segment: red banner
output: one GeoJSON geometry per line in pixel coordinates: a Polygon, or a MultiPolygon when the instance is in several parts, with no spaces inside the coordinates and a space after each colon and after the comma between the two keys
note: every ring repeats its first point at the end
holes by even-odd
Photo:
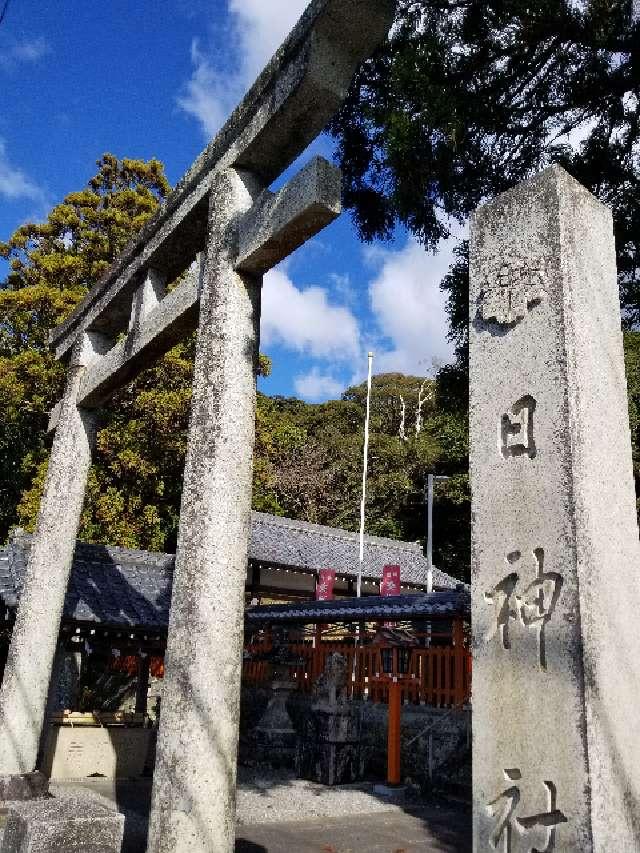
{"type": "Polygon", "coordinates": [[[335,570],[331,569],[320,569],[316,590],[316,601],[333,600],[333,592],[336,574],[335,570]]]}
{"type": "Polygon", "coordinates": [[[380,587],[380,596],[391,596],[400,595],[401,589],[400,580],[401,570],[399,565],[386,565],[383,569],[383,578],[380,587]]]}

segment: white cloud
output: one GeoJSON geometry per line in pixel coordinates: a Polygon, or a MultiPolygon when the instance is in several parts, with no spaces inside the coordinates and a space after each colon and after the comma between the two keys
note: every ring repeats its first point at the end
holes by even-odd
{"type": "Polygon", "coordinates": [[[265,65],[296,23],[308,5],[308,0],[240,0],[229,0],[229,11],[234,17],[241,44],[241,57],[240,70],[245,86],[249,86],[265,65]]]}
{"type": "Polygon", "coordinates": [[[314,402],[322,401],[328,399],[335,399],[339,397],[344,389],[344,384],[330,375],[321,373],[318,367],[314,367],[309,373],[296,376],[294,380],[294,385],[295,393],[300,397],[309,401],[314,402]]]}
{"type": "Polygon", "coordinates": [[[375,373],[390,372],[424,375],[432,369],[434,362],[450,362],[454,347],[446,340],[447,324],[444,295],[438,286],[446,273],[453,258],[452,251],[457,241],[453,237],[440,245],[438,254],[434,256],[428,253],[412,238],[401,251],[391,251],[379,248],[365,250],[365,257],[379,269],[369,286],[370,305],[382,336],[393,343],[390,349],[377,349],[375,363],[375,373]]]}
{"type": "Polygon", "coordinates": [[[10,163],[6,148],[6,142],[0,137],[0,194],[11,200],[23,198],[43,203],[44,199],[43,190],[39,187],[21,170],[10,163]]]}
{"type": "Polygon", "coordinates": [[[213,60],[202,51],[199,40],[194,39],[191,49],[193,72],[178,100],[178,105],[186,112],[199,120],[206,138],[213,136],[294,25],[308,4],[308,0],[229,0],[230,30],[228,41],[232,46],[235,61],[231,69],[221,70],[213,60]]]}
{"type": "Polygon", "coordinates": [[[26,63],[37,62],[45,55],[50,52],[50,48],[44,37],[0,44],[0,66],[6,70],[10,70],[20,63],[26,63]]]}
{"type": "Polygon", "coordinates": [[[224,122],[227,112],[225,104],[228,97],[228,87],[225,87],[225,80],[223,75],[218,74],[202,52],[198,40],[194,38],[191,48],[191,57],[194,68],[192,76],[185,87],[185,93],[178,98],[178,104],[185,112],[199,120],[206,136],[210,137],[214,135],[224,122]]]}
{"type": "Polygon", "coordinates": [[[319,358],[341,360],[347,360],[356,356],[360,348],[358,324],[355,317],[348,308],[330,302],[327,291],[315,286],[304,289],[298,289],[283,269],[271,270],[265,277],[263,285],[261,339],[264,346],[280,344],[292,350],[319,358]]]}

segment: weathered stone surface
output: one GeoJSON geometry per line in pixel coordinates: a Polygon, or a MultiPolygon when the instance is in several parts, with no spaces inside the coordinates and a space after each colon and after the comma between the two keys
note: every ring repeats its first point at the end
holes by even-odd
{"type": "Polygon", "coordinates": [[[640,850],[640,746],[635,729],[640,680],[636,613],[640,612],[640,564],[612,223],[609,211],[563,171],[555,166],[477,211],[472,227],[471,260],[470,401],[474,663],[473,712],[474,850],[520,853],[534,849],[598,853],[640,850]]]}
{"type": "Polygon", "coordinates": [[[263,273],[276,265],[337,217],[341,211],[341,171],[322,158],[316,157],[277,193],[265,191],[240,224],[239,253],[236,268],[246,272],[263,273]]]}
{"type": "Polygon", "coordinates": [[[64,600],[84,496],[96,426],[94,414],[78,408],[76,403],[79,384],[87,364],[108,345],[101,337],[91,334],[75,349],[50,458],[48,471],[34,538],[0,692],[0,772],[5,774],[29,772],[35,769],[64,600]]]}
{"type": "Polygon", "coordinates": [[[18,801],[35,799],[48,795],[49,780],[42,772],[31,772],[33,773],[2,775],[0,777],[0,801],[14,800],[18,801]]]}
{"type": "Polygon", "coordinates": [[[93,363],[83,377],[78,393],[80,403],[89,408],[97,407],[110,397],[113,391],[125,384],[147,365],[170,349],[197,328],[202,268],[200,255],[181,283],[145,314],[143,320],[102,358],[93,363]]]}
{"type": "Polygon", "coordinates": [[[4,820],[4,833],[0,850],[4,853],[120,853],[124,829],[124,816],[119,814],[105,799],[104,803],[96,796],[77,794],[69,794],[59,797],[34,800],[27,802],[7,802],[2,809],[4,820]]]}
{"type": "Polygon", "coordinates": [[[271,695],[264,713],[256,726],[251,733],[249,740],[251,747],[251,761],[260,764],[266,764],[276,767],[293,767],[295,763],[297,738],[297,734],[287,708],[287,703],[291,695],[296,689],[296,683],[286,680],[274,680],[271,684],[271,695]]]}
{"type": "Polygon", "coordinates": [[[207,230],[207,202],[216,173],[232,167],[252,170],[267,186],[291,163],[323,129],[343,101],[358,64],[368,56],[389,31],[395,9],[395,0],[313,0],[296,26],[221,130],[179,183],[164,205],[119,257],[69,318],[52,332],[51,339],[59,359],[69,351],[79,334],[90,327],[114,336],[127,328],[133,294],[140,282],[136,278],[149,267],[159,270],[168,282],[189,266],[195,254],[204,248],[207,230]]]}
{"type": "Polygon", "coordinates": [[[235,225],[263,188],[249,177],[230,171],[221,176],[212,197],[210,237],[201,298],[201,312],[196,351],[192,409],[168,637],[164,691],[155,772],[148,853],[229,853],[234,847],[235,786],[243,632],[244,591],[250,514],[255,408],[255,380],[258,351],[261,278],[242,275],[233,269],[237,250],[235,225]]]}
{"type": "Polygon", "coordinates": [[[167,653],[167,668],[149,840],[150,853],[231,853],[234,841],[234,806],[245,579],[250,510],[261,283],[260,274],[339,212],[338,174],[330,166],[316,162],[291,187],[272,195],[264,191],[323,128],[342,102],[358,65],[384,37],[392,22],[396,0],[312,0],[300,21],[223,128],[157,213],[68,319],[50,335],[58,358],[65,358],[85,338],[94,342],[103,334],[102,361],[82,377],[89,360],[83,357],[72,367],[66,396],[53,421],[58,423],[48,478],[0,701],[0,770],[31,770],[35,762],[55,644],[85,486],[94,422],[85,409],[102,403],[116,386],[130,379],[149,360],[167,349],[192,327],[200,305],[192,411],[167,653]],[[163,285],[187,270],[202,250],[207,254],[204,269],[165,297],[163,285]],[[255,204],[254,217],[245,217],[255,204]]]}
{"type": "Polygon", "coordinates": [[[305,723],[305,730],[298,746],[297,767],[301,776],[323,784],[332,785],[354,782],[362,775],[360,755],[360,717],[354,703],[347,701],[346,686],[348,676],[346,658],[337,652],[328,656],[324,670],[314,686],[314,700],[305,723]]]}
{"type": "MultiPolygon", "coordinates": [[[[104,403],[114,391],[135,376],[142,367],[167,351],[197,327],[201,280],[201,255],[181,284],[167,295],[163,296],[163,279],[153,272],[136,291],[127,336],[87,370],[78,392],[78,404],[87,407],[95,407],[104,403]]],[[[316,158],[277,193],[264,192],[240,224],[238,268],[245,272],[263,272],[278,263],[339,215],[341,208],[341,179],[339,170],[321,158],[316,158]]]]}

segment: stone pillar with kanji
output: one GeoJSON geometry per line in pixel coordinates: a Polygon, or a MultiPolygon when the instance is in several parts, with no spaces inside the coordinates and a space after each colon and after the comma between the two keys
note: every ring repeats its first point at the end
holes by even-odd
{"type": "Polygon", "coordinates": [[[640,850],[640,742],[636,736],[637,700],[640,693],[640,640],[634,616],[640,611],[640,560],[614,243],[611,212],[563,170],[554,166],[478,210],[472,222],[470,265],[470,451],[472,497],[473,709],[474,851],[603,853],[640,850]]]}

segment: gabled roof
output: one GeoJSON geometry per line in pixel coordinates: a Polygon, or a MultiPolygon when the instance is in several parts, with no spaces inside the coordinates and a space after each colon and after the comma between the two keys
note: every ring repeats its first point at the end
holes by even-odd
{"type": "MultiPolygon", "coordinates": [[[[68,620],[155,629],[167,628],[175,555],[108,546],[77,543],[65,604],[64,617],[68,620]]],[[[359,544],[357,533],[253,512],[249,559],[265,566],[291,567],[313,572],[326,567],[335,568],[339,575],[356,577],[359,544]]],[[[403,582],[417,586],[426,586],[426,562],[418,545],[369,536],[365,540],[365,560],[363,566],[363,578],[380,579],[384,565],[397,564],[401,566],[403,582]]],[[[31,535],[15,530],[8,546],[0,552],[0,600],[11,610],[15,608],[21,590],[31,544],[31,535]]],[[[434,568],[434,585],[436,589],[455,589],[458,581],[434,568]]]]}

